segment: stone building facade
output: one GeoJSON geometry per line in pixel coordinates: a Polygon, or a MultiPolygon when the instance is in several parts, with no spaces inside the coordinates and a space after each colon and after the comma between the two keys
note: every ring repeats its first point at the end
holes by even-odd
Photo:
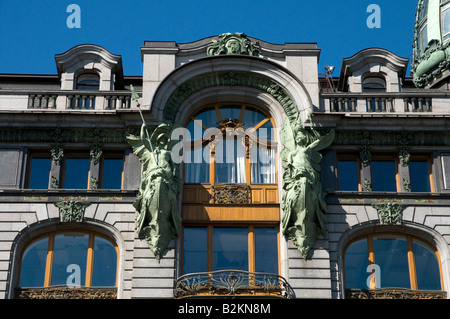
{"type": "MultiPolygon", "coordinates": [[[[330,67],[323,76],[318,71],[320,48],[310,43],[272,44],[237,33],[210,37],[190,43],[145,42],[141,49],[144,75],[137,77],[123,75],[121,56],[95,45],[80,45],[55,56],[58,75],[0,75],[0,296],[5,299],[50,297],[121,298],[185,298],[193,296],[252,296],[329,299],[402,297],[417,298],[447,298],[450,282],[449,247],[450,105],[447,33],[430,30],[427,48],[420,47],[424,25],[436,17],[426,12],[447,11],[447,1],[419,1],[413,61],[382,48],[368,48],[342,60],[341,73],[333,76],[330,67]],[[175,163],[183,183],[176,196],[176,211],[180,218],[180,230],[171,238],[166,230],[142,235],[136,232],[139,213],[135,206],[150,171],[141,158],[145,144],[139,150],[129,142],[129,136],[141,137],[143,118],[149,135],[163,123],[175,124],[193,136],[185,144],[203,152],[203,161],[175,163]],[[222,150],[233,153],[231,162],[220,162],[218,153],[220,142],[208,135],[208,128],[215,128],[232,142],[222,150]],[[149,246],[155,238],[170,241],[159,256],[149,246]],[[413,75],[406,74],[410,61],[413,75]],[[261,147],[259,158],[253,152],[261,147]]],[[[161,191],[161,203],[170,200],[169,194],[161,191]]],[[[153,228],[166,227],[158,220],[153,228]]],[[[445,27],[449,24],[443,17],[439,22],[445,27]]],[[[153,189],[144,198],[155,195],[153,189]]],[[[195,154],[188,148],[185,154],[195,154]]]]}

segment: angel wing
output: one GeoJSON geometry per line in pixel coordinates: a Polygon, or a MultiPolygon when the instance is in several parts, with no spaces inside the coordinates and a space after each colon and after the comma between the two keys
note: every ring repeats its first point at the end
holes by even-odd
{"type": "Polygon", "coordinates": [[[151,151],[145,146],[144,142],[141,138],[131,134],[127,134],[126,138],[129,144],[132,148],[133,150],[133,154],[135,154],[139,159],[142,164],[142,172],[145,172],[153,163],[153,159],[151,151]]]}

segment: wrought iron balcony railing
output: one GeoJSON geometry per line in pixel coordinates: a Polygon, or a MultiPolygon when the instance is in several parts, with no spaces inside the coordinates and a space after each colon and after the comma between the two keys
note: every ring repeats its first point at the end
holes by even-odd
{"type": "Polygon", "coordinates": [[[19,299],[117,299],[117,287],[88,287],[70,288],[65,285],[63,286],[39,287],[26,288],[22,287],[20,288],[16,288],[16,298],[19,299]]]}
{"type": "Polygon", "coordinates": [[[382,288],[378,289],[347,289],[345,293],[347,299],[447,299],[447,295],[445,291],[418,290],[405,289],[399,288],[382,288]]]}
{"type": "Polygon", "coordinates": [[[294,298],[294,294],[293,290],[287,281],[281,276],[268,273],[255,273],[238,270],[224,270],[222,271],[205,272],[188,274],[179,277],[174,288],[174,298],[180,298],[204,296],[236,297],[240,296],[242,297],[249,296],[256,297],[285,298],[289,299],[294,298]]]}

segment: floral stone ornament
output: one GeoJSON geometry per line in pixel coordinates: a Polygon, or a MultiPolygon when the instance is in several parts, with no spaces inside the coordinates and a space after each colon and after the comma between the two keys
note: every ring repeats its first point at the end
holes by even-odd
{"type": "Polygon", "coordinates": [[[61,222],[79,222],[83,220],[84,214],[86,208],[91,205],[89,202],[81,201],[69,200],[71,201],[62,201],[53,204],[59,208],[60,218],[61,222]]]}
{"type": "Polygon", "coordinates": [[[384,203],[376,204],[372,204],[372,208],[373,206],[377,211],[381,222],[385,224],[395,224],[401,222],[403,216],[403,212],[406,207],[405,206],[393,201],[389,201],[384,203]]]}

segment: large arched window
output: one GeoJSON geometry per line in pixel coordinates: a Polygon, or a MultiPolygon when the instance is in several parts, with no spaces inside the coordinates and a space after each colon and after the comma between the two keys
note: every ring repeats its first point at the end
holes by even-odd
{"type": "Polygon", "coordinates": [[[345,283],[346,289],[362,289],[399,288],[415,290],[434,290],[439,291],[443,290],[443,284],[442,280],[439,254],[436,249],[426,242],[416,237],[409,235],[389,234],[374,234],[359,238],[349,243],[346,248],[344,257],[345,271],[345,283]]]}
{"type": "Polygon", "coordinates": [[[185,153],[185,183],[207,183],[211,184],[224,183],[240,183],[247,184],[268,183],[272,184],[276,183],[276,175],[275,154],[276,146],[273,121],[268,114],[256,107],[244,104],[222,104],[208,106],[193,115],[187,125],[187,131],[185,153]]]}
{"type": "Polygon", "coordinates": [[[59,287],[69,288],[92,287],[117,287],[118,248],[110,239],[98,233],[89,231],[72,230],[74,231],[58,231],[47,233],[34,239],[26,245],[21,257],[19,280],[19,292],[28,289],[59,287]]]}

